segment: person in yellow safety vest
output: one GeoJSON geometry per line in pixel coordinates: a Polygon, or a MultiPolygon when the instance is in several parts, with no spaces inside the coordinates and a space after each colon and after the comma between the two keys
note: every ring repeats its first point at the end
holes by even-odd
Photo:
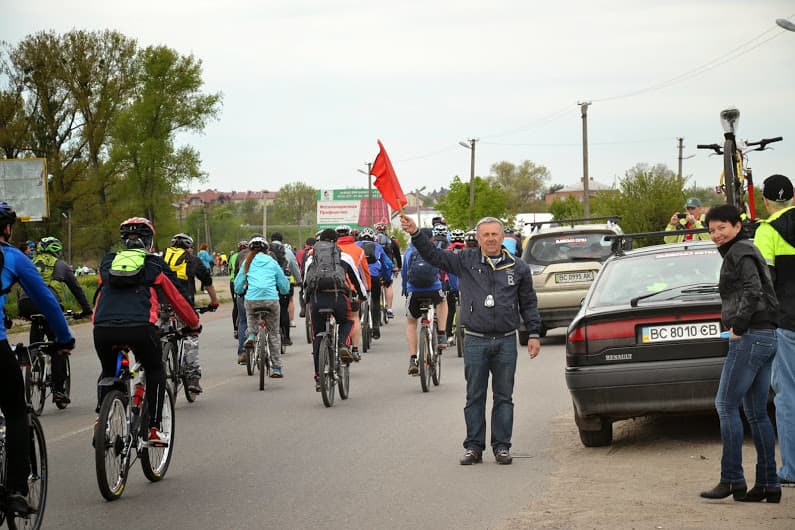
{"type": "MultiPolygon", "coordinates": [[[[664,230],[674,232],[684,230],[705,228],[701,221],[701,202],[698,198],[692,197],[687,199],[685,206],[686,213],[675,212],[664,230]]],[[[664,237],[665,243],[675,243],[693,240],[710,240],[708,232],[696,234],[673,234],[664,237]]]]}

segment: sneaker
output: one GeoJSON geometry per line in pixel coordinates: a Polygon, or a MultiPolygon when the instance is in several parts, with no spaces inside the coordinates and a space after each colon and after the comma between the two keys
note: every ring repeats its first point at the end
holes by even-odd
{"type": "Polygon", "coordinates": [[[470,465],[480,463],[482,462],[482,457],[481,453],[475,450],[471,449],[467,449],[463,457],[459,461],[461,465],[470,465]]]}
{"type": "Polygon", "coordinates": [[[351,355],[353,359],[356,362],[358,362],[362,359],[361,354],[358,349],[359,348],[354,347],[351,351],[351,355]]]}
{"type": "Polygon", "coordinates": [[[448,339],[445,333],[437,336],[437,341],[439,349],[440,348],[446,348],[448,345],[448,339]]]}
{"type": "Polygon", "coordinates": [[[417,357],[415,356],[411,356],[408,371],[408,375],[418,375],[419,371],[419,368],[417,362],[417,357]]]}
{"type": "Polygon", "coordinates": [[[392,309],[387,309],[387,318],[391,319],[395,317],[394,316],[392,309]]]}
{"type": "Polygon", "coordinates": [[[282,369],[278,367],[274,367],[272,370],[270,377],[273,378],[283,378],[282,369]]]}
{"type": "Polygon", "coordinates": [[[245,352],[243,352],[238,354],[238,364],[241,365],[246,365],[248,361],[248,354],[245,352]]]}
{"type": "Polygon", "coordinates": [[[166,434],[160,431],[155,427],[151,427],[149,432],[148,441],[150,445],[157,447],[167,447],[169,444],[169,436],[166,434]]]}
{"type": "Polygon", "coordinates": [[[233,332],[234,339],[237,340],[238,340],[239,337],[238,332],[239,331],[235,330],[233,332]]]}
{"type": "Polygon", "coordinates": [[[203,390],[199,383],[199,379],[192,379],[188,385],[188,391],[194,394],[199,394],[203,392],[203,390]]]}
{"type": "Polygon", "coordinates": [[[283,337],[281,340],[282,344],[285,346],[289,346],[293,345],[293,343],[289,337],[283,337]]]}
{"type": "Polygon", "coordinates": [[[53,392],[53,403],[65,405],[71,403],[71,401],[69,397],[63,392],[53,392]]]}
{"type": "Polygon", "coordinates": [[[351,354],[350,349],[344,345],[339,347],[339,357],[342,362],[350,363],[354,358],[351,354]]]}
{"type": "Polygon", "coordinates": [[[256,339],[256,335],[250,333],[247,337],[246,341],[244,343],[244,347],[248,348],[254,346],[256,339]]]}
{"type": "Polygon", "coordinates": [[[380,329],[373,329],[371,333],[373,339],[377,340],[380,339],[380,329]]]}
{"type": "Polygon", "coordinates": [[[506,448],[500,448],[495,451],[495,458],[498,464],[505,465],[510,465],[512,462],[512,457],[509,450],[506,448]]]}
{"type": "Polygon", "coordinates": [[[301,309],[299,312],[299,317],[301,318],[305,318],[305,309],[301,309]]]}
{"type": "Polygon", "coordinates": [[[295,328],[296,326],[295,321],[293,320],[290,321],[290,326],[291,328],[295,328]]]}
{"type": "Polygon", "coordinates": [[[317,373],[315,373],[314,375],[315,391],[320,393],[321,389],[319,377],[317,373]]]}
{"type": "Polygon", "coordinates": [[[37,513],[37,508],[29,504],[26,496],[16,492],[7,494],[6,499],[6,503],[5,507],[6,513],[14,513],[24,517],[37,513]]]}

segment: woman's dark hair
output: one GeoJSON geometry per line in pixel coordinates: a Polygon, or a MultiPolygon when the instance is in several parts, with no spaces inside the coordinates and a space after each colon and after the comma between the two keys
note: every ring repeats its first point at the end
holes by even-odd
{"type": "Polygon", "coordinates": [[[711,207],[705,216],[705,222],[707,225],[711,221],[719,221],[728,222],[734,225],[741,222],[741,218],[740,211],[735,206],[728,204],[719,205],[711,207]]]}

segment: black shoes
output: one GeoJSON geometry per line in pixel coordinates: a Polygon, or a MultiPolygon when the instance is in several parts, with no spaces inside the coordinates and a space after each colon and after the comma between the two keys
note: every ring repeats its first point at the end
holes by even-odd
{"type": "Polygon", "coordinates": [[[475,450],[471,449],[467,449],[464,455],[460,460],[460,465],[470,465],[482,462],[482,457],[481,453],[475,450]]]}
{"type": "Polygon", "coordinates": [[[408,371],[408,375],[418,375],[419,371],[418,363],[417,358],[416,356],[411,356],[408,371]]]}
{"type": "Polygon", "coordinates": [[[9,493],[6,498],[6,511],[10,513],[16,513],[23,517],[37,513],[37,508],[30,505],[27,500],[26,496],[18,493],[9,493]]]}
{"type": "Polygon", "coordinates": [[[371,331],[371,335],[374,340],[376,340],[380,339],[380,330],[378,329],[374,329],[371,331]]]}
{"type": "Polygon", "coordinates": [[[510,465],[512,462],[512,457],[509,450],[506,448],[501,448],[494,451],[495,458],[497,463],[503,465],[510,465]]]}
{"type": "Polygon", "coordinates": [[[64,405],[71,403],[70,397],[63,392],[53,392],[53,403],[64,405]]]}
{"type": "Polygon", "coordinates": [[[779,480],[781,484],[782,487],[795,487],[795,481],[791,481],[787,479],[785,479],[779,476],[779,480]]]}
{"type": "Polygon", "coordinates": [[[733,482],[720,482],[712,490],[701,492],[700,496],[709,499],[722,499],[728,497],[729,495],[733,495],[734,500],[741,500],[746,495],[747,487],[745,481],[735,481],[733,482]]]}
{"type": "Polygon", "coordinates": [[[735,500],[742,502],[760,502],[764,500],[769,503],[779,503],[781,498],[781,487],[775,488],[760,486],[754,486],[750,491],[749,489],[745,496],[740,498],[735,497],[735,500]]]}

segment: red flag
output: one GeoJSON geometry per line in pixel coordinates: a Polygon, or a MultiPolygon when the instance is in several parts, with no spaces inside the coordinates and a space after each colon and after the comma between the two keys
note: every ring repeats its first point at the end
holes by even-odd
{"type": "Polygon", "coordinates": [[[376,177],[374,184],[381,194],[383,198],[389,205],[393,209],[402,211],[402,207],[407,204],[407,200],[403,192],[387,153],[382,143],[378,140],[380,151],[373,163],[371,171],[371,175],[376,177]]]}

